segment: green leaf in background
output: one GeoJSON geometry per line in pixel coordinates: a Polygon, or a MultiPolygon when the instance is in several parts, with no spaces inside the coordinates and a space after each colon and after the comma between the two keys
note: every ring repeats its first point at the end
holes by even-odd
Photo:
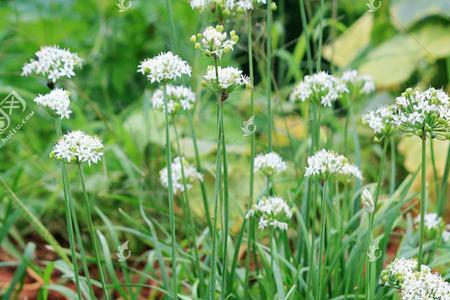
{"type": "Polygon", "coordinates": [[[450,1],[446,0],[393,0],[390,8],[390,12],[392,20],[392,24],[399,30],[402,31],[409,28],[417,22],[429,16],[437,15],[446,18],[450,18],[450,1]]]}

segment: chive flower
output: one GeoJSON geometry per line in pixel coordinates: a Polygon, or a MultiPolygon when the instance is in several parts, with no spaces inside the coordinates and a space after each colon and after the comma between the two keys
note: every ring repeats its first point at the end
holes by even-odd
{"type": "Polygon", "coordinates": [[[146,76],[148,80],[152,83],[159,83],[165,81],[170,81],[181,78],[183,75],[190,76],[191,74],[191,68],[188,63],[183,60],[178,56],[169,51],[170,52],[161,53],[155,57],[146,59],[141,62],[138,67],[138,72],[139,72],[146,76]]]}
{"type": "Polygon", "coordinates": [[[50,110],[52,114],[54,114],[61,118],[61,119],[66,118],[68,119],[71,113],[70,104],[69,92],[62,89],[57,88],[44,95],[38,95],[34,100],[34,102],[50,110]]]}
{"type": "Polygon", "coordinates": [[[79,164],[86,163],[90,166],[99,162],[103,155],[103,149],[104,147],[100,139],[96,136],[91,136],[81,131],[77,130],[69,132],[61,137],[51,152],[50,156],[68,163],[75,163],[79,164]]]}
{"type": "Polygon", "coordinates": [[[278,229],[284,231],[288,230],[288,220],[292,217],[293,213],[293,208],[290,208],[289,206],[282,198],[273,196],[275,197],[263,197],[256,203],[252,207],[247,213],[246,216],[247,219],[255,216],[259,219],[258,224],[258,229],[263,230],[269,228],[278,229]]]}
{"type": "MultiPolygon", "coordinates": [[[[194,92],[189,88],[184,86],[166,85],[166,92],[168,112],[171,114],[175,114],[180,111],[188,111],[192,109],[194,104],[196,100],[196,96],[194,92]]],[[[163,88],[159,88],[159,89],[155,91],[151,98],[151,104],[153,108],[158,110],[164,112],[165,107],[164,102],[164,93],[163,88]]]]}

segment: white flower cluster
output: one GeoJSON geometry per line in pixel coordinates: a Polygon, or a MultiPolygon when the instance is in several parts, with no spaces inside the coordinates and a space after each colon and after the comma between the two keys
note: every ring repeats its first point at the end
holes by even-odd
{"type": "Polygon", "coordinates": [[[90,136],[81,131],[77,130],[78,131],[72,131],[62,136],[53,149],[50,155],[60,160],[65,161],[69,163],[86,163],[90,166],[92,163],[96,163],[101,160],[101,158],[103,155],[103,150],[104,146],[99,138],[95,136],[90,136]]]}
{"type": "Polygon", "coordinates": [[[294,88],[290,96],[290,100],[294,102],[299,101],[303,102],[308,100],[320,102],[324,107],[329,107],[344,94],[349,93],[349,91],[345,84],[342,80],[331,75],[325,72],[320,72],[315,74],[305,76],[303,81],[297,84],[294,88]]]}
{"type": "MultiPolygon", "coordinates": [[[[251,87],[250,80],[248,76],[244,75],[242,71],[236,68],[232,67],[227,67],[223,68],[219,67],[218,66],[219,88],[228,92],[230,92],[237,87],[242,86],[251,87]]],[[[208,66],[207,72],[204,76],[205,84],[209,83],[214,86],[216,85],[216,72],[214,66],[208,66]]]]}
{"type": "Polygon", "coordinates": [[[230,38],[228,38],[228,34],[225,32],[223,32],[224,29],[222,25],[217,25],[216,27],[210,26],[206,27],[203,32],[198,34],[191,37],[191,41],[195,44],[195,48],[200,50],[208,57],[218,58],[220,59],[224,53],[227,53],[233,50],[233,46],[238,42],[239,38],[234,31],[230,31],[230,38]]]}
{"type": "MultiPolygon", "coordinates": [[[[424,216],[424,225],[426,229],[431,230],[439,230],[441,229],[443,225],[443,221],[442,218],[440,218],[438,214],[434,213],[429,213],[424,216]]],[[[420,223],[420,216],[417,216],[415,220],[417,222],[415,223],[420,223]]]]}
{"type": "Polygon", "coordinates": [[[178,79],[184,75],[191,76],[191,68],[188,63],[183,60],[178,56],[169,51],[169,52],[162,53],[152,58],[146,59],[140,63],[138,67],[138,71],[145,75],[151,83],[178,79]]]}
{"type": "Polygon", "coordinates": [[[255,164],[254,173],[260,172],[267,176],[272,176],[279,173],[283,172],[287,169],[287,165],[283,160],[276,152],[271,152],[266,154],[261,154],[255,157],[254,164],[255,164]]]}
{"type": "Polygon", "coordinates": [[[220,7],[227,13],[244,11],[253,10],[256,4],[266,4],[266,0],[190,0],[191,7],[194,9],[203,9],[220,7]]]}
{"type": "Polygon", "coordinates": [[[36,59],[31,59],[29,63],[25,64],[22,69],[22,76],[28,76],[32,74],[43,75],[47,78],[48,81],[55,82],[60,78],[65,77],[69,78],[75,75],[74,71],[75,67],[81,67],[82,61],[78,55],[65,49],[62,49],[58,46],[44,46],[35,55],[36,59]]]}
{"type": "Polygon", "coordinates": [[[371,76],[365,75],[361,75],[355,70],[349,70],[342,73],[341,80],[347,84],[347,86],[351,93],[355,93],[356,95],[363,94],[369,94],[375,91],[375,85],[373,80],[371,76]]]}
{"type": "MultiPolygon", "coordinates": [[[[166,92],[168,112],[171,114],[177,113],[179,110],[187,111],[193,108],[193,104],[195,103],[196,99],[195,94],[190,88],[183,86],[166,85],[166,92]]],[[[159,110],[164,112],[165,108],[164,92],[163,88],[159,88],[152,96],[151,101],[152,107],[159,110]]]]}
{"type": "MultiPolygon", "coordinates": [[[[192,184],[198,181],[203,181],[203,176],[192,166],[185,159],[181,157],[176,157],[172,163],[172,178],[173,190],[174,194],[178,194],[185,191],[185,188],[183,180],[183,170],[186,186],[186,190],[190,190],[192,188],[192,184]]],[[[160,182],[164,187],[168,188],[168,178],[167,167],[160,171],[160,182]]]]}
{"type": "Polygon", "coordinates": [[[326,180],[330,177],[335,177],[345,179],[347,180],[353,178],[362,179],[362,174],[358,167],[354,165],[349,163],[347,159],[342,155],[337,154],[333,152],[322,149],[307,159],[307,166],[305,172],[305,176],[309,177],[312,176],[318,177],[322,180],[326,180]]]}
{"type": "Polygon", "coordinates": [[[69,118],[70,113],[72,112],[70,108],[70,102],[69,95],[68,91],[62,89],[56,88],[49,93],[44,95],[39,95],[33,100],[38,104],[42,106],[51,110],[62,119],[65,118],[69,118]]]}
{"type": "Polygon", "coordinates": [[[366,124],[373,130],[376,135],[387,136],[391,135],[394,131],[396,125],[393,123],[394,115],[394,106],[390,105],[385,105],[387,106],[382,106],[375,110],[367,113],[363,116],[362,121],[366,124]]]}
{"type": "Polygon", "coordinates": [[[269,227],[274,228],[272,229],[286,230],[288,229],[288,225],[287,221],[292,217],[293,213],[293,209],[289,207],[287,203],[283,199],[279,197],[262,197],[247,213],[245,218],[249,218],[255,216],[259,217],[258,227],[261,231],[269,227]]]}
{"type": "Polygon", "coordinates": [[[439,274],[433,273],[429,267],[425,265],[421,265],[421,272],[418,271],[418,262],[414,259],[409,259],[402,258],[394,260],[381,274],[380,281],[381,285],[389,286],[401,289],[401,294],[402,300],[446,300],[450,299],[450,284],[445,281],[439,274]]]}
{"type": "Polygon", "coordinates": [[[424,91],[417,89],[408,88],[401,96],[397,97],[395,102],[396,110],[394,117],[395,124],[398,125],[403,132],[420,136],[425,133],[431,137],[445,140],[449,138],[450,126],[450,109],[449,96],[441,89],[430,88],[424,91]]]}
{"type": "Polygon", "coordinates": [[[374,212],[375,208],[374,205],[374,200],[372,192],[367,188],[365,188],[362,192],[361,199],[362,205],[366,212],[370,214],[374,212]]]}

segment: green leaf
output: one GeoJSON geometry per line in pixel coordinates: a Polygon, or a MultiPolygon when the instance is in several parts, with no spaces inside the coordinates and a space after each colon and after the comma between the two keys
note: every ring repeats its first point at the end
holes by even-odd
{"type": "Polygon", "coordinates": [[[393,0],[390,9],[392,23],[398,30],[402,31],[410,27],[419,21],[429,16],[437,15],[446,18],[450,18],[450,1],[446,0],[393,0]]]}

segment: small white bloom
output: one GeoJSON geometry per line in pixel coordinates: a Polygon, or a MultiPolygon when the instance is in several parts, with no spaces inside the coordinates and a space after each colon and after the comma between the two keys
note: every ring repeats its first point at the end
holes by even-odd
{"type": "Polygon", "coordinates": [[[371,214],[375,211],[373,195],[372,193],[369,189],[365,188],[362,192],[361,199],[362,205],[366,211],[367,213],[371,214]]]}
{"type": "MultiPolygon", "coordinates": [[[[172,180],[173,190],[174,194],[178,194],[185,191],[185,186],[183,180],[183,170],[186,186],[186,190],[190,190],[192,188],[192,184],[198,181],[203,181],[203,176],[197,171],[195,167],[191,166],[187,161],[187,160],[181,157],[176,157],[171,164],[172,168],[172,180]]],[[[164,187],[168,188],[168,176],[167,167],[160,171],[160,182],[164,187]]]]}
{"type": "Polygon", "coordinates": [[[239,38],[234,31],[230,31],[230,38],[228,38],[228,34],[225,32],[223,32],[223,26],[217,25],[216,27],[210,26],[206,27],[202,33],[197,34],[197,37],[194,36],[190,39],[195,43],[195,47],[201,50],[206,56],[220,59],[222,56],[222,54],[232,51],[234,46],[237,42],[239,38]]]}
{"type": "Polygon", "coordinates": [[[287,165],[286,164],[278,154],[274,152],[272,152],[265,154],[261,154],[255,157],[254,163],[255,165],[254,171],[255,173],[260,172],[267,176],[271,176],[282,172],[286,170],[287,169],[287,165]]]}
{"type": "MultiPolygon", "coordinates": [[[[218,67],[219,87],[224,90],[231,91],[236,88],[241,86],[245,86],[247,87],[251,86],[249,77],[245,76],[242,71],[236,68],[232,67],[226,67],[224,68],[218,67]]],[[[216,83],[216,72],[214,66],[208,66],[207,72],[204,76],[205,81],[209,83],[214,86],[216,83]]]]}
{"type": "Polygon", "coordinates": [[[377,109],[378,110],[371,111],[365,114],[362,119],[364,123],[368,125],[372,129],[376,135],[388,136],[392,134],[395,128],[394,121],[393,123],[394,115],[394,106],[390,105],[391,106],[383,106],[377,109]]]}
{"type": "Polygon", "coordinates": [[[362,180],[362,174],[358,167],[349,163],[347,159],[343,156],[328,150],[322,149],[307,159],[307,166],[305,172],[306,177],[314,176],[318,177],[322,180],[325,180],[333,176],[344,179],[349,179],[354,177],[362,180]]]}
{"type": "MultiPolygon", "coordinates": [[[[435,213],[429,213],[424,216],[424,225],[427,230],[440,230],[443,224],[443,220],[435,213]]],[[[418,225],[420,223],[420,215],[416,217],[415,221],[418,225]]]]}
{"type": "Polygon", "coordinates": [[[372,93],[375,89],[375,85],[373,80],[372,77],[365,75],[361,75],[355,70],[351,70],[344,72],[342,76],[341,75],[341,80],[346,83],[348,88],[351,93],[355,93],[356,95],[361,94],[368,94],[372,93]]]}
{"type": "MultiPolygon", "coordinates": [[[[166,94],[167,99],[168,113],[175,113],[179,111],[187,111],[192,109],[196,99],[195,93],[188,87],[180,86],[167,85],[166,88],[167,96],[166,94]]],[[[163,86],[154,93],[151,99],[151,103],[153,108],[164,112],[165,108],[164,99],[164,95],[163,86]]]]}
{"type": "Polygon", "coordinates": [[[283,199],[279,197],[263,197],[255,204],[252,207],[246,214],[246,218],[249,218],[255,216],[259,218],[258,224],[258,228],[261,230],[268,228],[278,229],[283,231],[287,230],[288,226],[287,221],[292,217],[293,213],[293,209],[289,207],[287,203],[283,199]]]}
{"type": "Polygon", "coordinates": [[[86,163],[90,166],[92,163],[96,163],[101,160],[101,158],[103,155],[103,150],[104,146],[99,138],[95,136],[90,136],[81,131],[77,130],[78,131],[72,131],[62,136],[53,149],[51,156],[69,163],[86,163]]]}
{"type": "Polygon", "coordinates": [[[70,108],[70,102],[69,95],[68,91],[62,89],[56,88],[49,93],[44,95],[39,95],[33,100],[38,104],[51,110],[62,119],[65,118],[69,118],[70,113],[72,112],[70,108]]]}
{"type": "Polygon", "coordinates": [[[426,269],[420,272],[418,272],[413,276],[406,277],[404,283],[403,283],[401,292],[402,300],[450,300],[450,284],[443,279],[438,273],[433,273],[428,269],[426,269]]]}
{"type": "Polygon", "coordinates": [[[25,64],[22,69],[22,76],[28,76],[32,74],[42,75],[46,77],[48,81],[55,82],[60,78],[65,77],[70,78],[75,75],[74,71],[75,67],[81,67],[82,61],[76,53],[72,53],[68,50],[62,49],[58,46],[44,46],[35,55],[36,59],[31,59],[29,63],[25,64]]]}
{"type": "Polygon", "coordinates": [[[151,83],[173,80],[180,78],[184,75],[191,76],[191,68],[188,63],[183,60],[178,56],[169,51],[170,52],[162,53],[152,58],[146,59],[140,63],[138,67],[138,71],[145,75],[151,83]]]}
{"type": "Polygon", "coordinates": [[[290,100],[293,102],[300,101],[302,102],[307,101],[316,101],[326,107],[331,107],[334,102],[345,94],[350,92],[342,80],[331,75],[325,72],[321,72],[311,75],[306,75],[303,81],[297,84],[294,88],[290,96],[290,100]]]}
{"type": "MultiPolygon", "coordinates": [[[[384,269],[381,273],[380,278],[380,282],[382,285],[400,288],[402,285],[405,279],[410,277],[412,277],[418,266],[418,263],[416,259],[397,258],[384,269]]],[[[427,269],[429,267],[423,266],[427,269]]]]}
{"type": "Polygon", "coordinates": [[[219,7],[223,9],[225,13],[233,13],[246,11],[254,9],[256,5],[261,4],[266,4],[266,0],[190,0],[191,7],[194,9],[199,9],[203,10],[208,8],[219,7]]]}

